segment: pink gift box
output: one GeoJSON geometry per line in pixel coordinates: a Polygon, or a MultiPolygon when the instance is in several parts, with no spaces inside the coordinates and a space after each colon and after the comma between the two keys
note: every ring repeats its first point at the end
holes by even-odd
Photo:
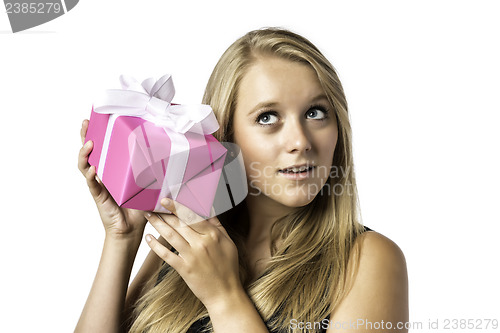
{"type": "Polygon", "coordinates": [[[164,197],[172,197],[172,193],[176,193],[175,200],[188,207],[198,214],[204,216],[211,216],[211,210],[227,151],[213,136],[188,132],[180,134],[189,145],[187,150],[179,152],[179,148],[172,145],[172,139],[167,130],[142,118],[133,116],[114,116],[92,111],[85,141],[93,140],[94,147],[89,157],[89,164],[94,165],[101,180],[119,206],[141,210],[163,212],[168,212],[158,202],[164,197]],[[114,124],[108,129],[108,122],[113,118],[114,124]],[[188,154],[187,160],[178,156],[188,154]],[[166,187],[165,176],[169,182],[166,187]],[[177,177],[178,181],[169,181],[177,177]]]}

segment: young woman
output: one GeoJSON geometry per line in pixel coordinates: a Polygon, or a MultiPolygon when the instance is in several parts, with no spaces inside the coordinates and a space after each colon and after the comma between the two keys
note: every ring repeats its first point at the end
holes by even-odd
{"type": "MultiPolygon", "coordinates": [[[[106,233],[102,256],[94,283],[76,329],[80,332],[202,332],[204,328],[218,333],[229,332],[364,332],[388,329],[395,332],[405,332],[404,324],[408,319],[408,291],[405,259],[399,247],[387,238],[362,226],[359,217],[346,98],[334,68],[315,46],[303,37],[283,29],[264,29],[250,32],[235,42],[222,56],[209,79],[203,102],[212,106],[221,127],[215,134],[217,140],[236,143],[242,150],[250,193],[243,203],[229,212],[204,220],[186,207],[169,199],[161,203],[174,214],[155,214],[118,207],[96,176],[94,168],[86,162],[93,143],[88,143],[80,150],[78,166],[85,177],[102,219],[106,233]],[[128,286],[133,262],[148,221],[160,233],[159,240],[147,234],[145,238],[152,250],[132,283],[128,286]]],[[[83,140],[89,123],[84,120],[81,133],[83,140]]]]}

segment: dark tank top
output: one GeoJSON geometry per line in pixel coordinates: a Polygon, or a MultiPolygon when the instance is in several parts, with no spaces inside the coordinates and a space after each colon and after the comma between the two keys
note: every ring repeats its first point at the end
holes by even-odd
{"type": "MultiPolygon", "coordinates": [[[[193,323],[186,333],[201,333],[203,332],[205,327],[209,322],[209,317],[205,317],[193,323]]],[[[329,314],[327,317],[320,322],[320,328],[319,333],[326,333],[326,328],[328,325],[330,316],[329,314]]],[[[161,271],[157,283],[159,283],[163,277],[166,273],[166,272],[161,271]]],[[[371,229],[365,226],[363,232],[372,231],[371,229]]],[[[283,331],[273,331],[269,330],[269,333],[283,333],[283,331]]]]}

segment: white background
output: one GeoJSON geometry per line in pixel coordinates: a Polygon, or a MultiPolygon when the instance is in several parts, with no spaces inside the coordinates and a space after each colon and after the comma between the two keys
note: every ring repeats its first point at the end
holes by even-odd
{"type": "MultiPolygon", "coordinates": [[[[1,332],[67,332],[73,330],[90,289],[100,256],[104,233],[92,199],[76,166],[81,122],[88,117],[96,89],[116,87],[119,73],[131,74],[140,79],[172,72],[177,91],[174,103],[199,103],[209,75],[220,55],[235,39],[250,30],[266,26],[286,27],[307,37],[321,49],[338,70],[349,102],[354,138],[355,163],[364,223],[395,241],[407,256],[410,287],[410,321],[421,321],[425,332],[429,320],[462,319],[500,318],[498,258],[500,164],[499,160],[500,22],[498,1],[248,1],[240,5],[233,1],[117,1],[84,0],[64,16],[23,33],[11,34],[6,13],[0,13],[0,162],[2,229],[0,236],[1,275],[0,298],[1,332]]],[[[142,262],[148,248],[143,243],[137,259],[142,262]]]]}

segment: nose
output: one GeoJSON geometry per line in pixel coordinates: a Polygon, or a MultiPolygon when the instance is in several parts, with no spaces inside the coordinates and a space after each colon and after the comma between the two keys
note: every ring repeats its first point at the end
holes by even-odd
{"type": "Polygon", "coordinates": [[[298,152],[300,153],[309,151],[313,147],[310,139],[310,135],[309,131],[305,128],[304,124],[301,120],[297,119],[293,119],[285,123],[283,134],[285,145],[287,152],[291,153],[298,152]]]}

